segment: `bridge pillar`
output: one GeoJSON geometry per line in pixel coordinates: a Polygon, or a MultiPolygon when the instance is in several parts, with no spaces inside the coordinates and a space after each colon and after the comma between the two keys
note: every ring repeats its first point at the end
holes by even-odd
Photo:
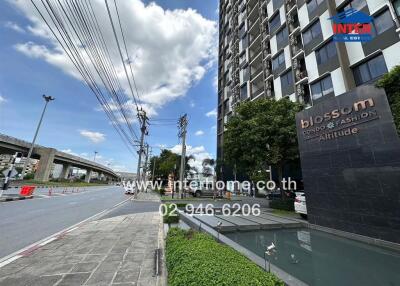
{"type": "Polygon", "coordinates": [[[49,181],[49,178],[53,163],[56,150],[52,148],[35,148],[36,152],[36,153],[40,155],[40,158],[37,170],[36,170],[34,179],[42,182],[46,182],[49,181]]]}
{"type": "Polygon", "coordinates": [[[62,170],[60,176],[61,179],[68,179],[69,174],[72,167],[72,165],[70,164],[63,164],[62,170]]]}
{"type": "Polygon", "coordinates": [[[92,175],[92,171],[91,169],[87,169],[86,172],[85,179],[84,179],[86,183],[90,183],[91,175],[92,175]]]}

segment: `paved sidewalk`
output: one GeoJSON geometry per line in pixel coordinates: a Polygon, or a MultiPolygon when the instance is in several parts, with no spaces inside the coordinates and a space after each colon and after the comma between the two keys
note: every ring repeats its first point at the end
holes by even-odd
{"type": "MultiPolygon", "coordinates": [[[[147,212],[98,220],[84,225],[31,252],[0,269],[0,286],[36,285],[40,286],[89,285],[141,285],[145,286],[158,285],[166,285],[164,275],[156,276],[155,249],[163,247],[162,223],[158,212],[147,212]]],[[[162,272],[165,275],[162,263],[160,263],[162,272]]]]}

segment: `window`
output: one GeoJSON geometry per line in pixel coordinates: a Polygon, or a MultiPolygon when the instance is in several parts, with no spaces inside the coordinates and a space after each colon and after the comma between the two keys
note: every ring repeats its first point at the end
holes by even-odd
{"type": "Polygon", "coordinates": [[[281,75],[281,83],[282,87],[289,87],[293,86],[293,76],[291,68],[289,71],[281,75]]]}
{"type": "Polygon", "coordinates": [[[375,17],[372,23],[372,28],[371,30],[373,37],[380,34],[394,26],[394,23],[392,19],[390,11],[388,9],[383,12],[375,17]]]}
{"type": "Polygon", "coordinates": [[[316,51],[316,55],[317,63],[319,64],[323,64],[330,60],[331,58],[335,57],[337,53],[335,43],[332,41],[330,41],[322,47],[316,51]]]}
{"type": "Polygon", "coordinates": [[[239,30],[239,34],[240,38],[243,38],[246,33],[246,26],[244,23],[240,28],[239,30]]]}
{"type": "Polygon", "coordinates": [[[312,0],[307,3],[307,7],[308,13],[311,13],[316,10],[319,5],[323,3],[324,0],[312,0]]]}
{"type": "Polygon", "coordinates": [[[275,31],[279,28],[281,24],[280,19],[280,14],[278,13],[271,19],[270,24],[270,33],[274,32],[275,31]]]}
{"type": "Polygon", "coordinates": [[[240,96],[241,100],[243,100],[247,98],[247,84],[243,85],[240,89],[240,96]]]}
{"type": "Polygon", "coordinates": [[[320,98],[332,92],[333,92],[333,87],[331,77],[330,75],[322,79],[317,82],[310,85],[312,94],[313,101],[320,98]]]}
{"type": "Polygon", "coordinates": [[[274,71],[278,69],[282,64],[285,64],[285,58],[283,50],[282,52],[280,52],[278,56],[274,58],[272,62],[273,68],[274,71]]]}
{"type": "Polygon", "coordinates": [[[288,41],[288,31],[286,27],[283,28],[283,29],[276,34],[277,40],[277,42],[278,46],[279,46],[284,43],[287,43],[288,41]]]}
{"type": "Polygon", "coordinates": [[[394,0],[393,2],[393,6],[395,10],[397,17],[400,17],[400,0],[394,0]]]}
{"type": "Polygon", "coordinates": [[[273,0],[273,9],[275,10],[281,6],[283,5],[283,0],[273,0]]]}
{"type": "Polygon", "coordinates": [[[311,42],[311,40],[315,39],[316,38],[320,35],[322,34],[320,23],[321,22],[317,21],[315,23],[306,30],[303,34],[303,39],[304,45],[306,45],[311,42]]]}
{"type": "Polygon", "coordinates": [[[348,9],[352,8],[358,10],[359,10],[366,6],[366,0],[355,0],[351,1],[346,5],[342,8],[340,12],[341,12],[348,9]]]}
{"type": "Polygon", "coordinates": [[[353,69],[353,73],[355,80],[357,86],[366,83],[375,79],[388,72],[386,65],[383,55],[380,55],[358,66],[353,69]]]}

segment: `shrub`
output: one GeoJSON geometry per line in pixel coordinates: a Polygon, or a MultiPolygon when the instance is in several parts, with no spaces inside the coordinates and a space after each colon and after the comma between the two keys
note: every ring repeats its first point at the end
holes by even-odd
{"type": "Polygon", "coordinates": [[[270,201],[269,206],[270,208],[275,209],[290,211],[294,211],[294,199],[288,198],[288,199],[281,200],[283,199],[274,200],[270,201]]]}
{"type": "Polygon", "coordinates": [[[34,179],[34,173],[29,173],[25,175],[23,179],[26,180],[30,180],[34,179]]]}
{"type": "Polygon", "coordinates": [[[155,189],[154,191],[160,195],[163,196],[161,195],[165,195],[165,189],[161,188],[162,189],[155,189]]]}
{"type": "Polygon", "coordinates": [[[179,222],[179,214],[176,210],[175,212],[175,204],[164,204],[164,206],[166,209],[165,213],[163,217],[163,222],[166,223],[175,223],[179,222]]]}
{"type": "Polygon", "coordinates": [[[218,243],[209,235],[191,230],[187,231],[176,228],[171,228],[168,233],[166,241],[166,261],[168,272],[168,285],[172,286],[191,285],[212,286],[216,285],[227,286],[233,285],[237,286],[260,285],[258,286],[283,285],[285,284],[275,276],[267,272],[238,252],[228,246],[218,243]]]}

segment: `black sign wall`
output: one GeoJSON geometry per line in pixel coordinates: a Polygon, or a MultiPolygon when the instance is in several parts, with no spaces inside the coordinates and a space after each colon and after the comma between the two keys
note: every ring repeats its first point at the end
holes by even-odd
{"type": "Polygon", "coordinates": [[[307,208],[310,223],[389,241],[400,243],[400,139],[396,132],[391,112],[384,91],[371,86],[362,86],[353,91],[325,101],[318,104],[297,114],[296,118],[300,152],[307,208]]]}

